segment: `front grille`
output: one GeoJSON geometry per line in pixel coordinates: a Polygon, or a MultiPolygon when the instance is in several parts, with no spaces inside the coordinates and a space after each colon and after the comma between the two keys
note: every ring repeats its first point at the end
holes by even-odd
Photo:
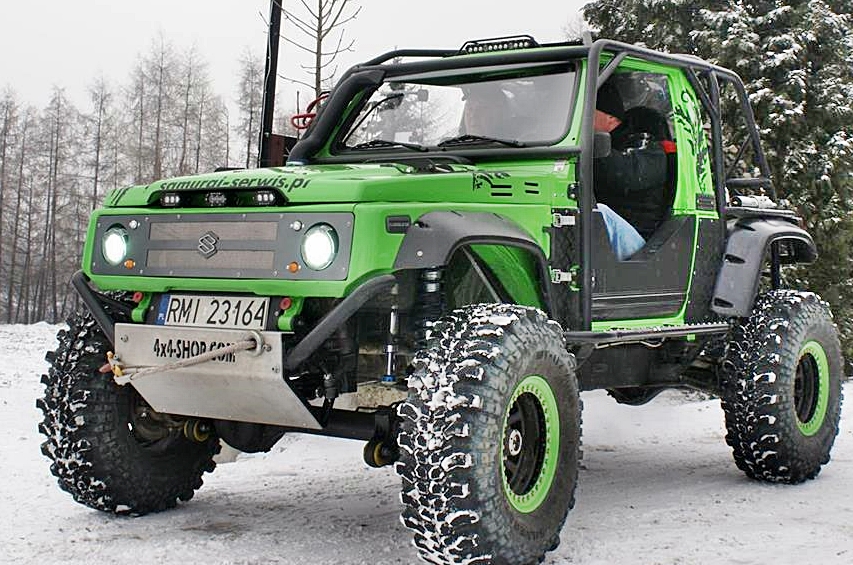
{"type": "Polygon", "coordinates": [[[275,271],[275,253],[271,251],[221,251],[207,258],[201,255],[195,250],[158,250],[154,249],[148,251],[146,265],[149,270],[154,269],[158,270],[169,269],[171,274],[177,267],[181,273],[190,270],[236,270],[240,272],[260,269],[266,271],[275,271]]]}
{"type": "Polygon", "coordinates": [[[160,222],[151,223],[149,241],[191,240],[197,240],[202,233],[213,232],[222,240],[243,241],[275,241],[277,237],[279,224],[275,222],[262,222],[258,221],[252,222],[249,227],[246,222],[210,222],[188,221],[182,223],[160,222]]]}

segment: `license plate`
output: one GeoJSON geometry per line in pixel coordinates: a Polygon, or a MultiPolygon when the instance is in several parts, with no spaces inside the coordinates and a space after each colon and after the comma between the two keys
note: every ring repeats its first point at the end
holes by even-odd
{"type": "Polygon", "coordinates": [[[269,299],[249,296],[217,296],[172,294],[162,296],[156,322],[158,325],[173,326],[211,327],[231,329],[245,329],[262,330],[266,328],[267,315],[269,307],[269,299]]]}

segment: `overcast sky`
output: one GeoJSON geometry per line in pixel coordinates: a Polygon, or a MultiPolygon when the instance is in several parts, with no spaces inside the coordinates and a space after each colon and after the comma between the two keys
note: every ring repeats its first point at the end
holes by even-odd
{"type": "MultiPolygon", "coordinates": [[[[71,100],[85,110],[87,86],[101,73],[114,85],[126,82],[129,69],[160,33],[180,49],[196,44],[209,64],[216,91],[233,103],[239,56],[247,47],[263,55],[270,0],[149,0],[130,2],[123,0],[46,0],[40,1],[0,0],[0,21],[4,23],[0,39],[0,88],[11,86],[23,100],[42,108],[47,103],[52,85],[64,87],[71,100]]],[[[360,0],[361,12],[345,29],[346,37],[355,39],[354,52],[341,57],[338,76],[350,65],[395,48],[456,48],[470,39],[529,33],[541,42],[564,40],[564,27],[576,19],[580,8],[588,0],[529,0],[507,3],[490,0],[360,0]]],[[[308,78],[298,66],[305,56],[282,41],[280,72],[304,80],[308,78]]],[[[286,7],[300,8],[298,0],[284,0],[286,7]]],[[[283,33],[298,37],[286,24],[283,33]]]]}

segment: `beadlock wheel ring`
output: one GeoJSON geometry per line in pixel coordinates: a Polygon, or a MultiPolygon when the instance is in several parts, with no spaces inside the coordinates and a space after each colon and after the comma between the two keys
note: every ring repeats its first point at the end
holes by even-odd
{"type": "Polygon", "coordinates": [[[522,380],[515,388],[505,413],[501,447],[501,473],[505,494],[510,505],[520,513],[530,513],[536,510],[544,501],[550,491],[556,471],[559,452],[559,417],[556,397],[545,379],[536,375],[531,375],[522,380]]]}
{"type": "Polygon", "coordinates": [[[797,425],[802,434],[812,436],[818,433],[823,424],[826,417],[829,401],[829,384],[830,379],[828,358],[822,346],[817,341],[809,341],[801,349],[796,369],[794,385],[794,407],[797,418],[797,425]]]}

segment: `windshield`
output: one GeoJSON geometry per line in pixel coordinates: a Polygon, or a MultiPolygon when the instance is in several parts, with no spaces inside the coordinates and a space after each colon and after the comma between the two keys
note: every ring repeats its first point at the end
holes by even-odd
{"type": "Polygon", "coordinates": [[[344,149],[359,150],[402,148],[414,151],[463,145],[489,145],[521,147],[554,143],[562,139],[568,128],[575,85],[575,72],[569,63],[552,64],[536,67],[479,69],[479,75],[471,75],[471,69],[432,72],[392,78],[374,91],[342,137],[344,149]]]}

